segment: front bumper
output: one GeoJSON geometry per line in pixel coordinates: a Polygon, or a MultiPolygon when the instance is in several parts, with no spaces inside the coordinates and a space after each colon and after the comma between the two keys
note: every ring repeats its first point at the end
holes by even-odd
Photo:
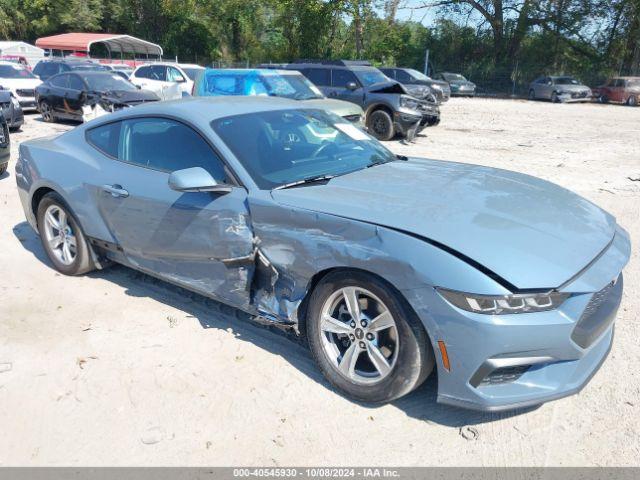
{"type": "Polygon", "coordinates": [[[22,110],[13,106],[13,104],[10,104],[4,108],[0,108],[0,112],[4,117],[7,123],[9,128],[13,129],[18,128],[24,124],[24,114],[22,110]]]}
{"type": "Polygon", "coordinates": [[[20,105],[23,110],[37,110],[37,105],[35,96],[35,92],[31,95],[26,96],[19,93],[21,92],[17,92],[16,97],[20,105]]]}
{"type": "Polygon", "coordinates": [[[393,120],[394,124],[394,128],[396,132],[405,137],[414,134],[419,125],[419,124],[422,119],[420,112],[410,110],[406,111],[402,110],[394,112],[393,120]]]}
{"type": "Polygon", "coordinates": [[[563,290],[572,294],[559,309],[545,312],[506,315],[482,315],[461,310],[451,305],[432,288],[402,291],[423,322],[430,335],[438,366],[438,402],[483,411],[497,411],[528,407],[577,393],[586,385],[607,357],[612,344],[615,318],[622,296],[623,284],[621,270],[629,257],[630,246],[627,235],[620,229],[612,244],[598,260],[563,290]],[[439,341],[446,346],[450,367],[448,371],[444,368],[439,341]]]}
{"type": "Polygon", "coordinates": [[[590,93],[572,93],[568,92],[566,93],[562,93],[557,96],[561,102],[566,103],[589,102],[592,100],[593,95],[590,93]]]}

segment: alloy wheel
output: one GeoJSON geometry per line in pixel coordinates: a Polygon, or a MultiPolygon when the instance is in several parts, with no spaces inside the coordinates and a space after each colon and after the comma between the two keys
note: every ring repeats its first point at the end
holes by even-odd
{"type": "Polygon", "coordinates": [[[47,208],[44,217],[44,227],[45,239],[51,252],[59,262],[66,266],[72,265],[76,258],[78,252],[77,245],[77,239],[68,221],[67,213],[57,205],[52,205],[47,208]]]}
{"type": "Polygon", "coordinates": [[[362,287],[342,287],[328,297],[321,310],[320,332],[323,352],[339,373],[356,384],[376,384],[390,374],[396,363],[399,349],[399,337],[396,322],[388,307],[374,294],[362,287]]]}
{"type": "Polygon", "coordinates": [[[52,111],[50,105],[46,102],[42,101],[40,105],[40,110],[42,117],[45,122],[51,122],[53,119],[52,111]]]}

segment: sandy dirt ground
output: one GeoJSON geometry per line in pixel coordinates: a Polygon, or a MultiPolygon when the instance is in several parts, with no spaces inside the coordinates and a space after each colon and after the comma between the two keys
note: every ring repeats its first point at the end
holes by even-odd
{"type": "Polygon", "coordinates": [[[640,110],[621,106],[571,105],[476,99],[453,99],[442,107],[443,121],[411,145],[389,144],[396,152],[500,167],[536,175],[563,185],[608,209],[631,234],[634,254],[625,272],[625,292],[611,355],[589,385],[578,395],[523,412],[483,414],[437,405],[433,377],[414,393],[389,405],[371,409],[335,394],[319,374],[306,350],[282,335],[238,319],[229,311],[120,266],[77,278],[62,277],[50,267],[36,235],[25,222],[15,186],[13,167],[19,142],[73,127],[41,123],[39,115],[29,115],[23,130],[13,135],[13,156],[9,171],[0,182],[0,465],[343,465],[448,466],[639,465],[640,461],[640,264],[637,245],[640,240],[640,110]]]}

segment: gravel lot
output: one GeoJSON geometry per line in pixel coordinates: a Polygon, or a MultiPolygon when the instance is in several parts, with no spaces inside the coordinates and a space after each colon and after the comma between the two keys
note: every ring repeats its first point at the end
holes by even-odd
{"type": "Polygon", "coordinates": [[[0,465],[396,465],[476,465],[480,466],[551,465],[640,465],[640,260],[636,246],[640,235],[640,108],[455,98],[443,106],[443,122],[409,145],[392,142],[388,146],[401,153],[508,168],[542,177],[573,190],[612,212],[630,233],[635,247],[625,274],[625,293],[610,357],[588,386],[578,395],[521,413],[483,414],[437,405],[433,378],[413,394],[390,405],[373,409],[350,401],[333,392],[319,374],[306,350],[282,335],[240,320],[227,311],[120,266],[78,278],[62,277],[49,266],[36,235],[25,222],[13,179],[13,164],[20,141],[66,130],[74,125],[49,125],[30,114],[21,132],[12,135],[13,154],[9,173],[0,179],[0,392],[0,465]]]}

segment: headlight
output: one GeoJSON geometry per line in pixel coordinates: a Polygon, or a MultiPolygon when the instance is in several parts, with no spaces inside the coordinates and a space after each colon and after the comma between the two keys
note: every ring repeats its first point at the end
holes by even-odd
{"type": "Polygon", "coordinates": [[[406,108],[414,110],[418,110],[419,102],[415,99],[411,97],[407,96],[401,96],[400,101],[400,106],[406,108]]]}
{"type": "Polygon", "coordinates": [[[434,84],[429,88],[431,88],[438,91],[442,91],[442,87],[440,85],[434,84]]]}
{"type": "Polygon", "coordinates": [[[12,94],[11,99],[11,101],[13,105],[15,108],[19,108],[20,106],[19,102],[16,97],[15,98],[12,94]]]}
{"type": "Polygon", "coordinates": [[[552,292],[529,294],[517,294],[501,296],[480,295],[454,291],[445,289],[437,288],[438,293],[445,298],[448,302],[457,307],[464,310],[475,313],[491,315],[527,313],[531,313],[552,310],[557,308],[571,295],[566,293],[552,292]]]}

